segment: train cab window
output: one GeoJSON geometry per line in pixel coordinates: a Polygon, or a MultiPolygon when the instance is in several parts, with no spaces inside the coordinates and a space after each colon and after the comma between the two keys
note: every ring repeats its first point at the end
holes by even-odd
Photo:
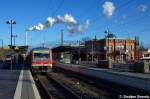
{"type": "Polygon", "coordinates": [[[49,53],[34,53],[34,60],[37,61],[47,61],[51,58],[50,57],[49,53]]]}

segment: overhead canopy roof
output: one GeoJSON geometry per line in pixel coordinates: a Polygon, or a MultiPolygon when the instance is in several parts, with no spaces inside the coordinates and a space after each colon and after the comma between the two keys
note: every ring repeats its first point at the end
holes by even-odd
{"type": "Polygon", "coordinates": [[[52,49],[52,50],[54,53],[61,52],[71,51],[77,49],[75,47],[67,46],[59,46],[52,49]]]}
{"type": "Polygon", "coordinates": [[[43,47],[37,47],[35,48],[31,49],[33,50],[49,50],[49,48],[43,47]]]}

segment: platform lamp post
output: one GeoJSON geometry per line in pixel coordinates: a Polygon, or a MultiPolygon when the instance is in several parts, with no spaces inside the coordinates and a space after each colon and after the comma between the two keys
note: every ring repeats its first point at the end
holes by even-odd
{"type": "Polygon", "coordinates": [[[12,48],[12,35],[13,37],[12,30],[12,25],[17,23],[13,20],[11,19],[5,22],[8,24],[10,24],[10,28],[11,36],[10,34],[11,42],[10,48],[12,48]]]}
{"type": "MultiPolygon", "coordinates": [[[[12,30],[12,25],[17,23],[13,20],[11,19],[7,21],[6,20],[6,24],[10,24],[10,30],[11,36],[10,34],[11,42],[10,48],[12,49],[12,35],[13,37],[12,30]]],[[[11,57],[11,71],[12,69],[12,55],[11,57]]]]}
{"type": "Polygon", "coordinates": [[[106,44],[105,48],[106,52],[106,60],[108,60],[108,54],[107,56],[109,49],[109,38],[108,34],[109,36],[109,31],[108,30],[104,31],[105,34],[106,44]],[[107,42],[108,42],[108,43],[107,44],[107,42]]]}
{"type": "Polygon", "coordinates": [[[105,35],[106,41],[106,59],[108,60],[108,64],[109,68],[112,68],[110,58],[108,54],[109,50],[109,38],[114,38],[115,37],[116,39],[116,36],[108,30],[103,33],[107,34],[105,35]],[[108,41],[108,45],[107,43],[108,41]]]}
{"type": "Polygon", "coordinates": [[[108,62],[108,68],[111,68],[110,59],[108,58],[110,58],[108,54],[109,50],[109,36],[110,38],[109,34],[110,36],[110,31],[108,30],[103,33],[107,34],[105,35],[106,43],[106,59],[108,62]]]}

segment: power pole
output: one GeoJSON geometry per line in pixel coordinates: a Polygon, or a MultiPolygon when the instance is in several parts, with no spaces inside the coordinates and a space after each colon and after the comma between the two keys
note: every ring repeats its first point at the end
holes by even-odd
{"type": "Polygon", "coordinates": [[[1,46],[3,50],[3,39],[0,39],[1,41],[1,46]]]}
{"type": "Polygon", "coordinates": [[[28,41],[27,43],[28,37],[27,30],[25,33],[25,43],[26,47],[27,45],[28,41]]]}
{"type": "Polygon", "coordinates": [[[13,38],[14,36],[14,47],[15,45],[15,38],[17,38],[17,35],[12,35],[13,38]]]}
{"type": "Polygon", "coordinates": [[[63,46],[63,29],[61,29],[61,46],[63,46]]]}

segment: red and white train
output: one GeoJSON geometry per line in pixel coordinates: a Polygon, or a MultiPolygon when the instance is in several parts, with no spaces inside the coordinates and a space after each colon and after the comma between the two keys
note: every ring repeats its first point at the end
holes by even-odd
{"type": "Polygon", "coordinates": [[[30,66],[31,66],[31,70],[34,72],[46,72],[52,69],[53,61],[52,54],[52,50],[49,48],[37,47],[39,48],[34,48],[30,51],[29,52],[27,55],[26,60],[27,65],[30,66]]]}

